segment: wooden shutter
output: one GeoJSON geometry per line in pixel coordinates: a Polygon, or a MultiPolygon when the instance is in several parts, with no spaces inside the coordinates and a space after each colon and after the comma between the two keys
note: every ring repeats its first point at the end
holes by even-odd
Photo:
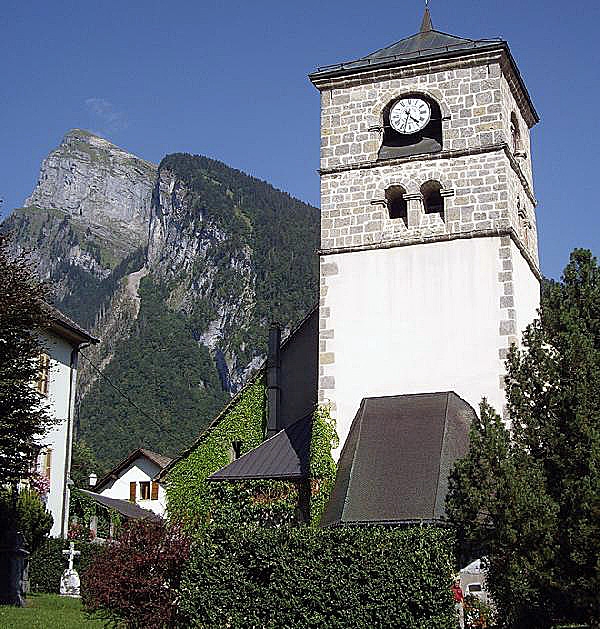
{"type": "Polygon", "coordinates": [[[158,500],[159,486],[158,482],[154,481],[152,481],[151,494],[151,500],[158,500]]]}
{"type": "Polygon", "coordinates": [[[37,389],[41,394],[46,395],[48,394],[49,386],[50,359],[48,355],[42,352],[39,356],[39,362],[38,367],[39,371],[38,376],[37,389]]]}
{"type": "Polygon", "coordinates": [[[136,487],[137,483],[135,482],[130,482],[130,495],[129,500],[132,502],[136,502],[136,487]]]}
{"type": "Polygon", "coordinates": [[[49,481],[51,477],[52,457],[52,448],[47,448],[44,459],[44,475],[49,481]]]}

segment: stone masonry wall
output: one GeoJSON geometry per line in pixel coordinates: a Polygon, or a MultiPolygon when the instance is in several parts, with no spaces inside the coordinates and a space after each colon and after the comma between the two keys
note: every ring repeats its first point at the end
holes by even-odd
{"type": "Polygon", "coordinates": [[[502,57],[500,53],[473,56],[466,59],[425,63],[347,79],[337,79],[322,87],[321,139],[321,171],[322,249],[327,251],[344,247],[361,247],[397,241],[404,244],[438,236],[466,235],[470,232],[513,229],[537,266],[537,240],[529,158],[515,158],[512,153],[510,133],[510,113],[516,111],[524,150],[529,154],[529,130],[502,69],[502,57]],[[380,146],[383,109],[394,98],[409,92],[420,92],[434,98],[439,103],[442,114],[443,151],[439,153],[376,162],[380,146]],[[419,187],[428,180],[440,181],[445,202],[445,221],[438,214],[424,214],[419,187]],[[406,192],[409,211],[408,225],[401,219],[389,220],[385,203],[385,189],[392,185],[402,186],[406,192]]]}

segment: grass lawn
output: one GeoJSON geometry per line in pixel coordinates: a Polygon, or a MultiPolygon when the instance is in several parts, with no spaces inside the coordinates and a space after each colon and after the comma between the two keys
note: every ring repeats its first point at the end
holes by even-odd
{"type": "Polygon", "coordinates": [[[77,629],[81,628],[94,629],[100,629],[104,627],[103,622],[98,620],[89,620],[82,609],[80,600],[62,597],[51,594],[30,594],[27,599],[27,607],[21,608],[6,606],[0,606],[0,629],[77,629]]]}

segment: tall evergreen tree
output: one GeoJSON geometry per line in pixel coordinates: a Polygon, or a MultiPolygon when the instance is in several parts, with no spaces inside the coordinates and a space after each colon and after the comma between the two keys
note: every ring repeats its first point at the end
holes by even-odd
{"type": "Polygon", "coordinates": [[[39,374],[39,356],[42,349],[37,330],[48,322],[44,299],[46,295],[45,285],[35,278],[31,268],[24,257],[12,258],[9,253],[8,236],[0,233],[0,486],[11,484],[28,477],[31,471],[31,462],[36,452],[36,440],[43,436],[52,421],[34,384],[39,374]]]}
{"type": "Polygon", "coordinates": [[[472,428],[469,455],[454,468],[447,503],[449,518],[456,526],[464,555],[485,554],[488,567],[488,586],[497,605],[501,627],[544,629],[559,621],[585,622],[600,628],[600,270],[596,260],[588,250],[574,250],[560,282],[545,282],[542,297],[541,317],[526,329],[521,349],[511,348],[507,362],[506,391],[510,430],[484,401],[478,421],[472,428]]]}

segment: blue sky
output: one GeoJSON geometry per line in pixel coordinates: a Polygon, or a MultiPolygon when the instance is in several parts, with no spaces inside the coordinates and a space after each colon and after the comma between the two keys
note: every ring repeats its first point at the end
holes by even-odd
{"type": "MultiPolygon", "coordinates": [[[[305,75],[318,66],[358,57],[418,31],[424,2],[402,0],[393,2],[346,0],[287,2],[264,0],[249,2],[198,0],[143,1],[133,0],[90,2],[4,0],[0,14],[0,198],[4,199],[4,212],[21,205],[35,184],[41,160],[70,128],[80,127],[95,131],[130,151],[156,163],[168,152],[183,151],[208,155],[268,181],[302,199],[318,206],[319,96],[305,75]]],[[[600,56],[597,35],[600,25],[600,4],[549,1],[431,0],[430,7],[436,29],[471,38],[503,37],[508,40],[542,120],[533,131],[533,152],[542,270],[547,275],[558,278],[572,248],[583,245],[600,255],[600,204],[597,199],[600,176],[598,105],[600,94],[600,56]]]]}

